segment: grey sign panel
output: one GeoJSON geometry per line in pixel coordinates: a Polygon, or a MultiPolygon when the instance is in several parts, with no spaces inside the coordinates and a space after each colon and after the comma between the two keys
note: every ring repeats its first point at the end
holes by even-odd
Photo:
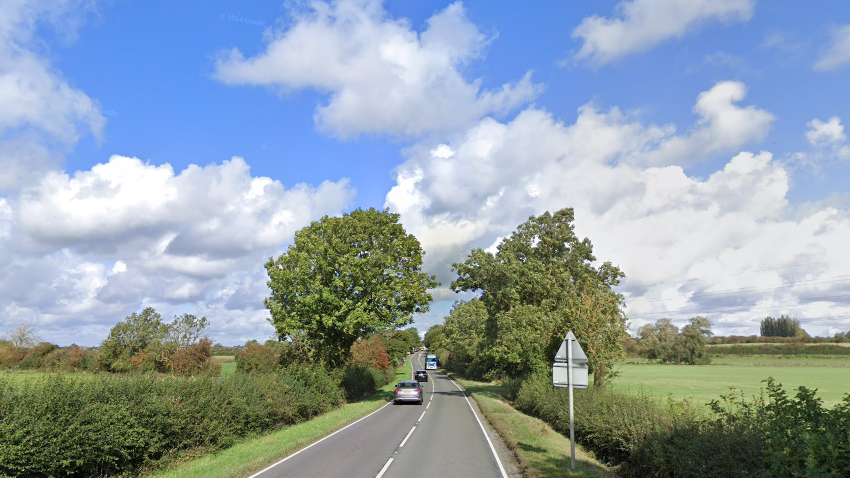
{"type": "MultiPolygon", "coordinates": [[[[556,387],[568,387],[569,385],[568,365],[564,363],[555,363],[553,366],[553,385],[556,387]]],[[[573,388],[588,388],[588,369],[586,364],[573,364],[573,388]]]]}
{"type": "Polygon", "coordinates": [[[573,363],[587,363],[587,357],[577,340],[571,331],[568,332],[555,357],[556,362],[568,362],[567,350],[566,348],[569,340],[572,339],[572,357],[573,363]]]}

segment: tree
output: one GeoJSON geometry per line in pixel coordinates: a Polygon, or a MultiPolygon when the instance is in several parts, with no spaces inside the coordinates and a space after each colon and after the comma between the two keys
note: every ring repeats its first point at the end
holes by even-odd
{"type": "Polygon", "coordinates": [[[264,301],[278,335],[282,339],[301,333],[303,342],[309,348],[313,359],[331,367],[344,365],[357,338],[364,338],[381,329],[393,329],[412,323],[412,314],[427,312],[432,298],[427,290],[439,285],[434,278],[421,271],[423,251],[419,242],[414,236],[406,234],[397,214],[372,208],[367,210],[358,209],[341,217],[325,217],[298,231],[293,244],[278,259],[270,258],[266,265],[272,295],[264,301]]]}
{"type": "Polygon", "coordinates": [[[682,327],[681,332],[668,318],[660,319],[653,325],[648,324],[643,326],[639,331],[639,349],[648,359],[656,359],[664,363],[706,364],[710,362],[710,358],[707,352],[706,339],[712,336],[710,320],[699,315],[691,319],[689,324],[682,327]]]}
{"type": "MultiPolygon", "coordinates": [[[[130,370],[132,366],[131,361],[137,353],[144,353],[150,345],[161,345],[168,336],[169,332],[169,326],[163,322],[160,314],[151,307],[147,307],[139,314],[134,312],[112,328],[108,337],[101,344],[99,357],[102,367],[109,371],[120,372],[125,372],[130,370]]],[[[160,357],[155,357],[155,352],[147,351],[151,360],[162,362],[160,357]]]]}
{"type": "Polygon", "coordinates": [[[10,329],[3,337],[3,339],[8,341],[14,348],[31,348],[36,346],[41,340],[37,335],[34,327],[31,323],[24,322],[10,329]]]}
{"type": "Polygon", "coordinates": [[[613,363],[623,355],[622,339],[626,337],[625,316],[622,311],[622,297],[611,289],[625,275],[608,261],[595,268],[590,239],[578,239],[573,229],[574,213],[570,207],[551,214],[547,212],[520,225],[512,235],[501,242],[495,255],[481,249],[474,249],[465,261],[453,265],[459,277],[451,284],[454,291],[481,291],[480,300],[488,312],[488,340],[492,341],[495,365],[502,367],[506,374],[515,375],[549,365],[566,332],[573,329],[588,354],[589,367],[596,383],[603,383],[612,370],[613,363]],[[517,343],[509,343],[509,337],[517,343]]]}
{"type": "Polygon", "coordinates": [[[429,348],[429,351],[444,347],[445,338],[444,335],[444,326],[439,324],[433,326],[426,332],[423,343],[425,347],[429,348]]]}
{"type": "MultiPolygon", "coordinates": [[[[483,366],[487,358],[485,347],[487,323],[489,318],[487,310],[481,301],[477,299],[455,302],[452,309],[446,318],[444,328],[445,346],[452,354],[453,359],[459,364],[463,364],[466,373],[483,366]]],[[[471,375],[476,376],[482,371],[475,371],[471,375]]]]}
{"type": "Polygon", "coordinates": [[[691,319],[689,324],[685,325],[677,338],[677,344],[682,353],[680,361],[691,365],[706,364],[710,363],[710,357],[707,352],[706,343],[706,338],[713,336],[710,322],[706,317],[696,316],[691,319]]]}
{"type": "Polygon", "coordinates": [[[361,365],[376,368],[380,370],[386,370],[390,368],[391,364],[390,356],[385,349],[379,337],[375,336],[369,339],[358,339],[352,347],[350,360],[352,364],[361,365]]]}
{"type": "Polygon", "coordinates": [[[210,324],[205,316],[199,319],[196,316],[186,313],[181,316],[175,316],[174,320],[170,325],[168,331],[169,332],[168,341],[174,344],[178,350],[197,344],[201,339],[205,337],[204,333],[210,324]]]}
{"type": "Polygon", "coordinates": [[[761,321],[760,328],[761,337],[807,337],[810,335],[804,331],[801,326],[799,320],[790,317],[786,315],[782,315],[778,318],[767,317],[761,321]]]}

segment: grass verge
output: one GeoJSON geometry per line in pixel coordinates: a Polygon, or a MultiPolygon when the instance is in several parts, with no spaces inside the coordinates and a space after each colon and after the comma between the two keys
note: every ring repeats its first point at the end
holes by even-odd
{"type": "Polygon", "coordinates": [[[165,470],[159,470],[142,476],[153,478],[181,478],[185,477],[224,478],[245,477],[289,455],[302,448],[371,413],[386,404],[396,383],[401,380],[409,379],[411,372],[409,361],[397,370],[394,380],[364,400],[355,403],[347,404],[340,408],[302,423],[253,439],[245,441],[214,454],[197,457],[187,457],[188,461],[176,464],[165,470]]]}
{"type": "Polygon", "coordinates": [[[487,420],[503,439],[508,447],[515,453],[524,475],[530,478],[539,478],[569,476],[584,477],[606,477],[613,476],[612,470],[595,460],[592,455],[576,446],[576,471],[570,470],[570,443],[568,438],[558,433],[543,421],[526,415],[514,409],[505,398],[506,390],[501,384],[472,381],[452,374],[452,378],[469,391],[487,420]]]}

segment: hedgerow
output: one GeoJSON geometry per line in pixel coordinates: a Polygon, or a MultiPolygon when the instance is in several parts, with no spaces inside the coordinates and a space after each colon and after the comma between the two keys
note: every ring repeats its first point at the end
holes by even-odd
{"type": "Polygon", "coordinates": [[[84,378],[57,374],[43,379],[15,385],[0,379],[0,475],[23,477],[62,476],[107,476],[130,472],[194,449],[214,450],[230,446],[237,440],[303,421],[341,405],[344,399],[338,376],[319,368],[294,365],[272,374],[237,374],[224,380],[210,377],[183,378],[155,376],[131,376],[121,377],[98,375],[84,378]]]}
{"type": "MultiPolygon", "coordinates": [[[[686,402],[663,401],[647,396],[623,392],[604,387],[576,390],[574,400],[576,441],[593,451],[601,461],[619,465],[619,474],[628,477],[672,477],[676,476],[731,477],[759,476],[782,477],[802,476],[839,477],[850,476],[850,394],[838,407],[826,409],[812,391],[800,386],[795,397],[789,397],[780,385],[768,379],[765,398],[759,397],[749,400],[732,394],[712,403],[709,409],[698,408],[686,402]]],[[[525,381],[516,394],[515,408],[543,419],[564,435],[569,433],[568,391],[553,388],[549,376],[534,376],[525,381]]]]}

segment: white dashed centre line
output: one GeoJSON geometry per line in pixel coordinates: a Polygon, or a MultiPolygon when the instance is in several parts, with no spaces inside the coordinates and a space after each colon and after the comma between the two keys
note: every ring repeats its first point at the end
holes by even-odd
{"type": "Polygon", "coordinates": [[[376,478],[381,478],[385,473],[393,461],[395,459],[391,457],[388,460],[380,471],[378,475],[376,475],[376,478]]]}
{"type": "Polygon", "coordinates": [[[399,446],[399,448],[402,448],[415,430],[417,426],[413,426],[412,428],[404,439],[399,446]]]}

